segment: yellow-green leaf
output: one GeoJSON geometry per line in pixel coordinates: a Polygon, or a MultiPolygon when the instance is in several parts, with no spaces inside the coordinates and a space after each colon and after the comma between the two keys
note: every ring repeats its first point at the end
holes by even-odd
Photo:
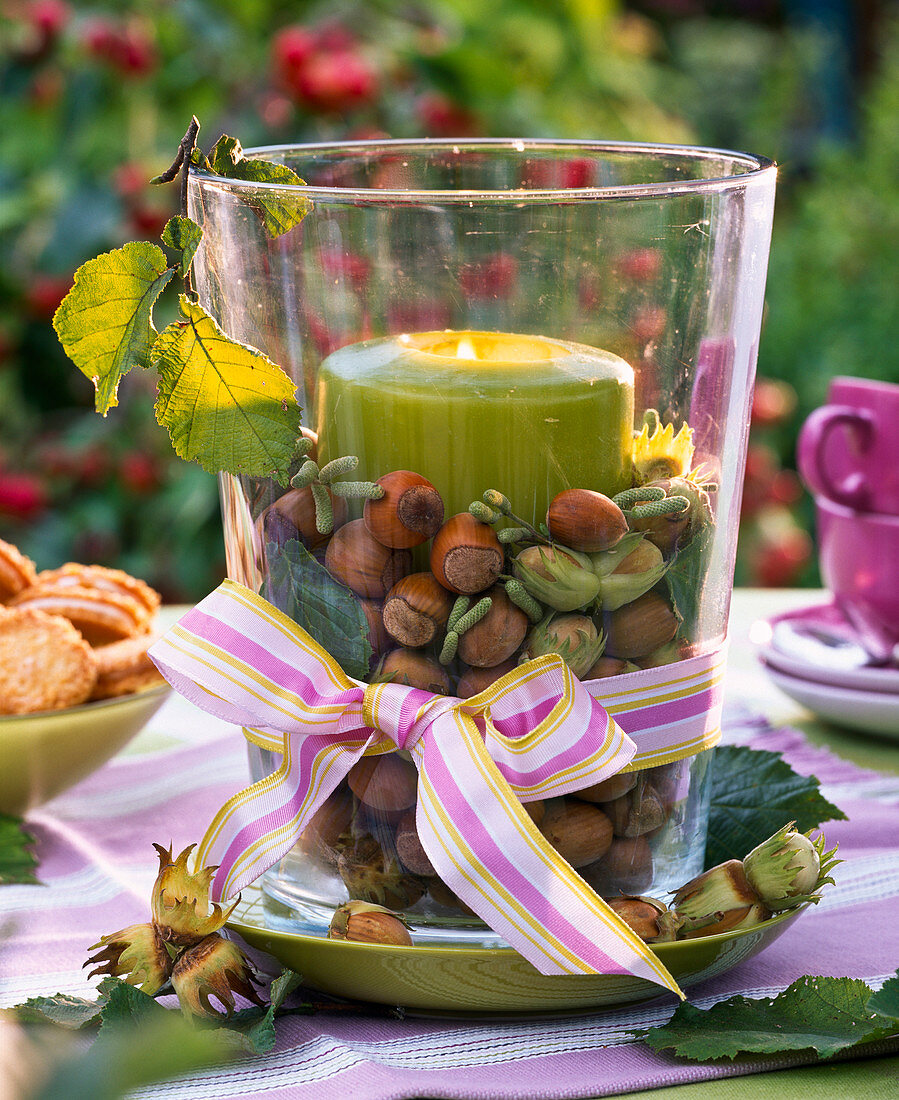
{"type": "Polygon", "coordinates": [[[152,362],[159,374],[156,408],[157,420],[167,428],[177,455],[197,462],[207,471],[272,477],[285,483],[300,431],[300,409],[295,396],[295,386],[281,368],[256,350],[231,340],[199,305],[181,297],[182,320],[169,325],[158,337],[152,351],[152,362]]]}
{"type": "Polygon", "coordinates": [[[286,185],[282,191],[269,187],[252,195],[252,200],[270,237],[276,237],[286,232],[298,224],[312,208],[312,203],[308,198],[291,191],[288,187],[302,186],[305,182],[286,165],[257,158],[245,158],[239,140],[222,134],[211,153],[209,163],[213,173],[232,179],[265,184],[286,185]]]}
{"type": "Polygon", "coordinates": [[[74,285],[60,305],[53,319],[54,328],[65,351],[75,364],[94,384],[96,410],[104,415],[118,403],[117,392],[122,377],[135,365],[146,367],[156,332],[152,322],[152,309],[160,293],[174,275],[161,248],[148,242],[130,242],[122,247],[88,261],[76,271],[74,285]]]}
{"type": "Polygon", "coordinates": [[[182,277],[186,275],[203,235],[202,228],[189,218],[177,214],[168,221],[161,236],[162,241],[171,248],[181,253],[181,258],[177,270],[182,277]]]}

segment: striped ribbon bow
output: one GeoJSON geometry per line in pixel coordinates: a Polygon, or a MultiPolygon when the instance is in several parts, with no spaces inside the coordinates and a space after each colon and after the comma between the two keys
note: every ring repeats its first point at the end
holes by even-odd
{"type": "Polygon", "coordinates": [[[422,845],[441,879],[479,916],[543,974],[630,973],[681,993],[673,977],[642,941],[551,847],[523,809],[522,802],[571,792],[617,773],[634,758],[636,744],[557,656],[545,656],[518,667],[475,696],[465,701],[395,684],[363,684],[346,676],[333,658],[301,628],[265,600],[239,584],[227,580],[152,646],[151,657],[174,688],[199,707],[264,739],[281,738],[282,764],[276,772],[231,798],[217,814],[197,852],[198,865],[219,864],[211,889],[216,901],[228,897],[259,876],[289,850],[318,809],[362,755],[407,749],[418,771],[416,826],[422,845]]]}

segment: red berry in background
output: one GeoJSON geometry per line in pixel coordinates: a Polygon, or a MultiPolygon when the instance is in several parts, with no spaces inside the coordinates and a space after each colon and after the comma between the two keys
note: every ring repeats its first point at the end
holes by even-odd
{"type": "Polygon", "coordinates": [[[73,285],[73,278],[38,274],[32,277],[24,292],[24,298],[27,311],[35,319],[43,321],[51,320],[59,305],[73,285]]]}
{"type": "Polygon", "coordinates": [[[151,175],[142,164],[129,161],[117,166],[112,173],[112,185],[115,190],[122,198],[129,199],[140,195],[148,186],[148,181],[151,175]]]}
{"type": "Polygon", "coordinates": [[[133,451],[125,454],[121,460],[119,469],[122,482],[128,490],[137,495],[145,495],[155,490],[160,484],[159,470],[155,458],[143,452],[133,451]]]}
{"type": "Polygon", "coordinates": [[[618,269],[625,278],[638,282],[644,282],[653,280],[660,274],[662,263],[662,254],[658,249],[646,247],[631,249],[618,258],[618,269]]]}
{"type": "Polygon", "coordinates": [[[428,137],[459,137],[474,136],[479,133],[476,117],[468,110],[439,92],[430,92],[421,96],[416,103],[416,114],[423,131],[428,137]]]}
{"type": "Polygon", "coordinates": [[[94,486],[103,481],[108,475],[110,468],[110,462],[108,454],[102,445],[94,444],[79,453],[76,457],[76,471],[78,479],[83,485],[94,486]]]}
{"type": "Polygon", "coordinates": [[[157,67],[157,56],[155,44],[148,30],[138,23],[128,23],[117,35],[109,56],[110,64],[125,76],[141,77],[151,74],[157,67]]]}
{"type": "Polygon", "coordinates": [[[332,19],[319,24],[315,27],[313,33],[316,49],[325,52],[339,52],[353,49],[357,44],[357,39],[347,27],[340,20],[332,19]]]}
{"type": "Polygon", "coordinates": [[[117,34],[117,27],[110,19],[103,17],[94,17],[84,24],[81,33],[81,41],[88,54],[98,60],[107,60],[115,45],[117,34]]]}
{"type": "Polygon", "coordinates": [[[316,38],[310,31],[300,26],[288,26],[277,32],[272,41],[271,50],[273,64],[278,83],[296,93],[298,87],[298,76],[303,67],[316,52],[316,38]]]}
{"type": "Polygon", "coordinates": [[[341,252],[337,249],[325,249],[320,254],[320,261],[323,273],[332,281],[346,281],[352,284],[357,289],[362,289],[367,282],[370,272],[370,264],[364,257],[354,253],[341,252]]]}
{"type": "Polygon", "coordinates": [[[32,475],[0,471],[0,513],[18,520],[32,520],[47,507],[48,495],[44,484],[37,478],[32,475]]]}
{"type": "Polygon", "coordinates": [[[782,423],[790,417],[796,409],[797,397],[795,390],[789,383],[760,377],[756,381],[753,393],[752,411],[751,415],[753,426],[766,427],[782,423]]]}
{"type": "Polygon", "coordinates": [[[136,203],[128,212],[128,221],[134,235],[153,240],[159,237],[173,212],[136,203]]]}
{"type": "Polygon", "coordinates": [[[452,316],[449,306],[442,300],[417,299],[413,297],[406,300],[397,299],[388,306],[387,315],[390,332],[414,332],[439,331],[452,327],[452,316]]]}
{"type": "Polygon", "coordinates": [[[376,96],[378,85],[375,73],[363,56],[356,52],[343,50],[331,52],[314,54],[298,73],[296,88],[298,95],[307,107],[324,112],[342,113],[369,104],[376,96]]]}
{"type": "Polygon", "coordinates": [[[631,319],[630,326],[632,332],[637,341],[648,342],[656,340],[664,333],[667,322],[667,312],[664,307],[649,305],[641,308],[636,311],[631,319]]]}
{"type": "Polygon", "coordinates": [[[810,560],[812,553],[811,540],[806,532],[796,527],[772,541],[763,541],[750,558],[750,571],[753,582],[761,587],[789,587],[795,583],[810,560]]]}
{"type": "Polygon", "coordinates": [[[491,255],[478,262],[463,265],[459,276],[461,288],[467,297],[479,299],[492,299],[508,297],[516,287],[518,280],[518,264],[516,258],[508,254],[499,252],[491,255]]]}
{"type": "Polygon", "coordinates": [[[71,13],[68,5],[61,0],[34,0],[28,6],[25,14],[27,21],[48,39],[54,39],[59,35],[68,23],[71,13]]]}

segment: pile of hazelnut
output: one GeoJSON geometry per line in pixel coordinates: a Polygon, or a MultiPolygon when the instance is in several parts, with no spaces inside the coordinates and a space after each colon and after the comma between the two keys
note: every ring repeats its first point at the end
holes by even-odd
{"type": "MultiPolygon", "coordinates": [[[[626,492],[619,502],[587,489],[566,490],[551,500],[545,523],[536,528],[515,516],[506,497],[491,489],[467,511],[446,518],[440,493],[422,474],[398,469],[373,482],[359,519],[349,519],[346,498],[323,484],[292,488],[263,512],[258,524],[269,553],[295,538],[323,564],[334,580],[354,593],[368,623],[372,682],[393,682],[464,699],[478,693],[521,662],[546,653],[558,653],[581,680],[592,680],[682,659],[691,652],[686,641],[676,640],[680,621],[662,582],[669,560],[710,514],[695,485],[682,478],[669,478],[626,492]],[[319,497],[327,491],[333,530],[321,532],[319,497]]],[[[327,874],[337,874],[350,897],[404,911],[421,904],[466,911],[436,875],[415,831],[416,771],[401,753],[360,760],[310,825],[300,843],[327,874]]],[[[681,825],[690,760],[620,775],[570,796],[524,806],[551,845],[604,896],[638,892],[653,882],[652,837],[681,825]]]]}

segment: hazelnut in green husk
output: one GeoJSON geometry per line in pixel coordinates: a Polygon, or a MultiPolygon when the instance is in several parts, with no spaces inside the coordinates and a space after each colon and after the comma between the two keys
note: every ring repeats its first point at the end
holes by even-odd
{"type": "Polygon", "coordinates": [[[658,547],[641,537],[629,552],[623,555],[609,551],[591,556],[594,568],[600,576],[599,600],[604,611],[614,611],[635,600],[656,585],[664,575],[668,567],[658,547]],[[614,563],[611,571],[606,571],[607,562],[602,560],[607,555],[614,563]]]}
{"type": "Polygon", "coordinates": [[[97,952],[84,965],[96,965],[87,977],[98,975],[119,977],[153,997],[168,982],[171,975],[173,960],[155,926],[152,922],[131,926],[109,935],[104,936],[88,950],[97,952]]]}
{"type": "Polygon", "coordinates": [[[514,575],[534,599],[557,611],[572,611],[585,607],[594,601],[599,594],[600,582],[592,568],[590,558],[586,555],[562,546],[531,546],[519,553],[512,563],[514,575]]]}
{"type": "Polygon", "coordinates": [[[602,654],[605,643],[604,637],[598,632],[593,620],[586,616],[572,613],[546,618],[531,630],[526,639],[524,655],[528,660],[547,654],[558,654],[566,663],[574,675],[583,679],[602,654]]]}
{"type": "Polygon", "coordinates": [[[226,940],[216,933],[212,933],[180,955],[174,965],[171,976],[172,985],[178,997],[183,1014],[188,1017],[219,1018],[222,1014],[212,1006],[210,998],[215,997],[224,1007],[227,1015],[231,1016],[235,1007],[234,992],[261,1006],[263,1002],[255,988],[257,980],[249,963],[236,943],[226,940]]]}
{"type": "Polygon", "coordinates": [[[671,908],[684,920],[678,938],[693,938],[756,925],[771,917],[770,911],[762,902],[747,878],[741,861],[734,859],[725,862],[694,878],[675,893],[671,908]]]}
{"type": "Polygon", "coordinates": [[[327,938],[347,941],[398,946],[412,946],[412,940],[406,924],[400,916],[383,906],[357,900],[351,900],[338,907],[331,920],[327,938]]]}
{"type": "Polygon", "coordinates": [[[384,852],[373,836],[365,836],[341,852],[338,861],[338,871],[351,898],[386,906],[391,909],[404,910],[415,904],[424,893],[425,886],[421,878],[403,871],[396,860],[384,852]]]}
{"type": "Polygon", "coordinates": [[[633,517],[630,521],[633,530],[643,532],[648,540],[656,545],[665,557],[669,557],[679,549],[689,543],[701,528],[713,520],[709,493],[700,485],[687,477],[671,477],[658,479],[648,483],[647,487],[663,489],[668,497],[675,496],[685,498],[690,506],[684,511],[671,514],[648,517],[633,517]]]}
{"type": "Polygon", "coordinates": [[[836,848],[826,853],[824,837],[820,836],[813,842],[808,835],[796,831],[795,822],[791,822],[750,852],[743,860],[743,866],[747,879],[768,908],[776,912],[795,907],[806,902],[819,900],[821,886],[834,880],[827,874],[838,861],[833,858],[836,848]]]}

